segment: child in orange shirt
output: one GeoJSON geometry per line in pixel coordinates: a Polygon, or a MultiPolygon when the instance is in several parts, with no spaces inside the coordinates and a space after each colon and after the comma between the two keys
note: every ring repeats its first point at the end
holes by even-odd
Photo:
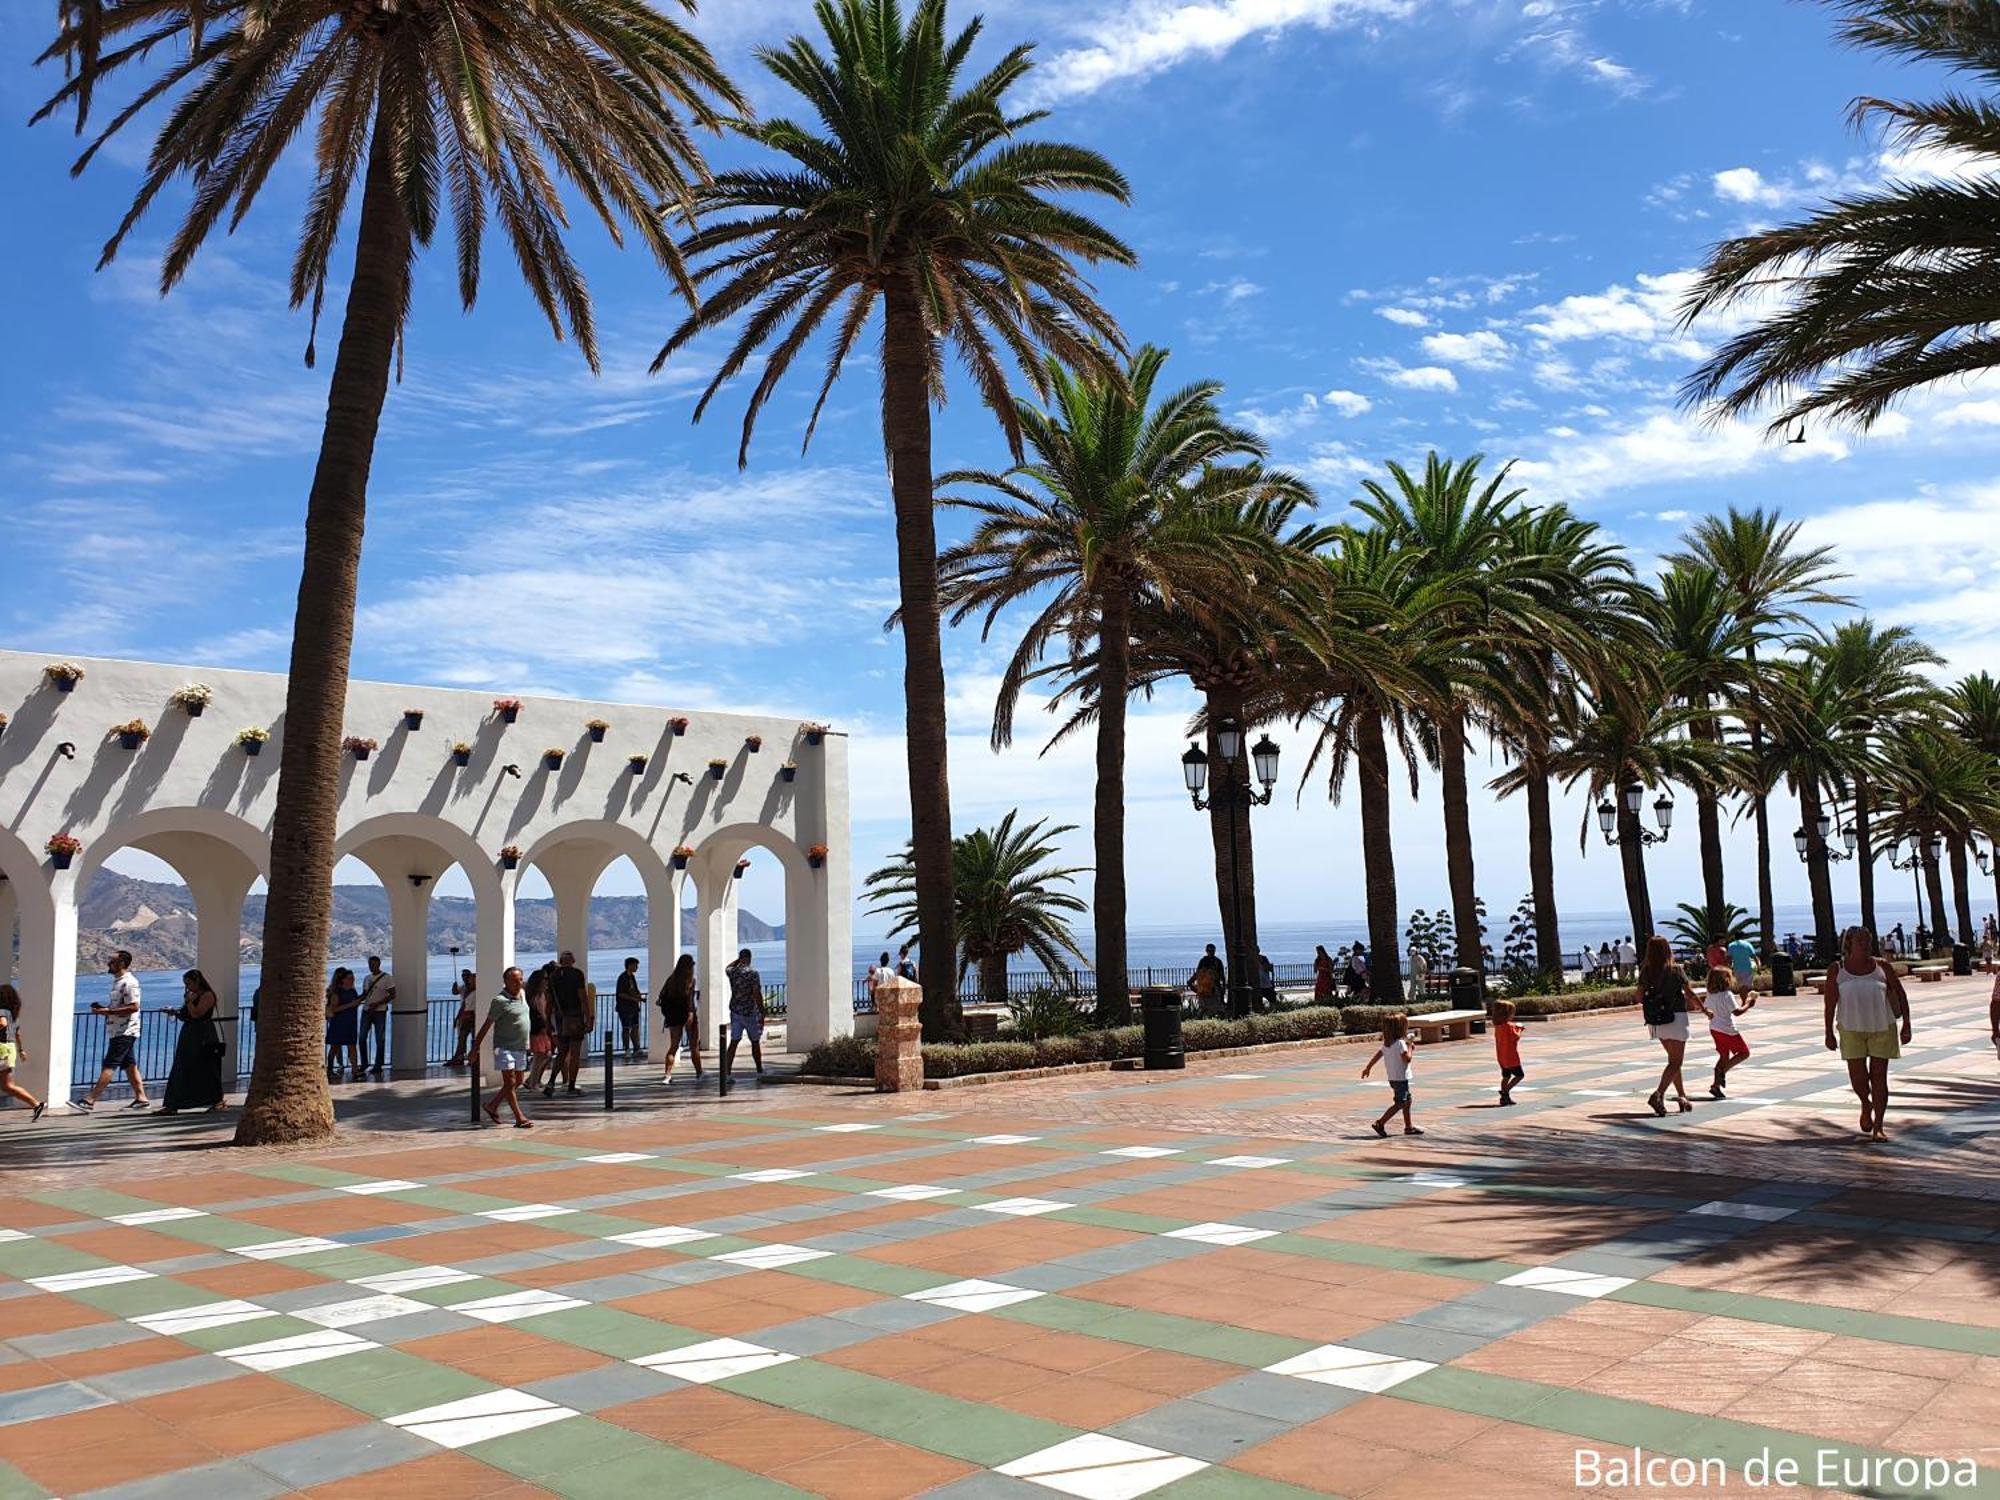
{"type": "Polygon", "coordinates": [[[1501,1071],[1499,1102],[1503,1107],[1513,1105],[1512,1090],[1524,1077],[1519,1048],[1523,1027],[1515,1021],[1516,1007],[1512,1001],[1494,1001],[1492,1008],[1496,1055],[1501,1071]]]}

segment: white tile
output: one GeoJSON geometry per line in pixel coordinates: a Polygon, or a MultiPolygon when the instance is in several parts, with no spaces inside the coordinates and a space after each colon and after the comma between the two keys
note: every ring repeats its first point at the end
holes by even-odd
{"type": "Polygon", "coordinates": [[[1246,1169],[1263,1169],[1288,1164],[1292,1159],[1253,1155],[1237,1155],[1211,1159],[1207,1164],[1246,1169]]]}
{"type": "Polygon", "coordinates": [[[154,1273],[124,1265],[107,1265],[89,1269],[28,1278],[27,1283],[44,1291],[62,1293],[144,1279],[153,1279],[154,1273]]]}
{"type": "Polygon", "coordinates": [[[1107,1150],[1099,1154],[1143,1159],[1165,1157],[1182,1154],[1181,1149],[1139,1145],[1107,1150]]]}
{"type": "Polygon", "coordinates": [[[368,1196],[400,1191],[417,1190],[422,1184],[410,1181],[397,1179],[381,1180],[342,1185],[339,1190],[350,1194],[368,1196]]]}
{"type": "Polygon", "coordinates": [[[1245,1244],[1274,1236],[1277,1231],[1217,1222],[1206,1222],[1166,1232],[1164,1237],[1197,1241],[1218,1245],[1231,1246],[1245,1244]]]}
{"type": "Polygon", "coordinates": [[[1601,1089],[1575,1089],[1567,1091],[1574,1095],[1585,1097],[1610,1098],[1624,1097],[1630,1091],[1601,1089]]]}
{"type": "Polygon", "coordinates": [[[32,1237],[26,1232],[14,1229],[0,1228],[0,1243],[14,1242],[28,1239],[32,1237]]]}
{"type": "Polygon", "coordinates": [[[108,1222],[129,1226],[139,1226],[208,1216],[204,1211],[188,1207],[170,1207],[108,1216],[108,1222]]]}
{"type": "Polygon", "coordinates": [[[339,1242],[326,1238],[306,1236],[231,1248],[231,1254],[263,1260],[288,1258],[328,1250],[345,1249],[339,1242]]]}
{"type": "Polygon", "coordinates": [[[609,1241],[639,1248],[661,1248],[699,1241],[716,1237],[713,1233],[675,1225],[665,1225],[654,1228],[610,1236],[609,1241]]]}
{"type": "Polygon", "coordinates": [[[1504,1278],[1498,1284],[1530,1288],[1590,1299],[1599,1298],[1632,1284],[1633,1279],[1551,1266],[1536,1266],[1504,1278]]]}
{"type": "Polygon", "coordinates": [[[577,1415],[575,1411],[519,1390],[506,1388],[387,1418],[387,1422],[445,1448],[454,1449],[542,1426],[577,1415]]]}
{"type": "Polygon", "coordinates": [[[714,1260],[759,1269],[772,1269],[828,1257],[832,1252],[783,1244],[766,1244],[715,1256],[714,1260]]]}
{"type": "Polygon", "coordinates": [[[431,1304],[419,1302],[398,1295],[385,1293],[373,1297],[333,1303],[293,1312],[292,1316],[325,1328],[341,1328],[416,1313],[435,1311],[431,1304]]]}
{"type": "Polygon", "coordinates": [[[318,1329],[313,1332],[222,1350],[219,1356],[255,1371],[273,1371],[321,1361],[379,1347],[376,1343],[333,1329],[318,1329]]]}
{"type": "Polygon", "coordinates": [[[949,1118],[948,1112],[935,1111],[913,1113],[898,1117],[903,1121],[929,1121],[949,1118]]]}
{"type": "Polygon", "coordinates": [[[576,1211],[570,1208],[540,1203],[532,1203],[511,1206],[507,1208],[482,1212],[479,1216],[502,1222],[527,1222],[571,1214],[576,1211]]]}
{"type": "Polygon", "coordinates": [[[770,1168],[731,1174],[731,1179],[763,1183],[777,1182],[806,1177],[813,1174],[803,1170],[780,1168],[770,1168]]]}
{"type": "Polygon", "coordinates": [[[1427,1172],[1419,1172],[1397,1180],[1408,1184],[1440,1188],[1457,1188],[1469,1185],[1471,1179],[1447,1173],[1427,1172]]]}
{"type": "Polygon", "coordinates": [[[1227,1073],[1213,1076],[1219,1081],[1249,1081],[1263,1079],[1266,1075],[1251,1073],[1227,1073]]]}
{"type": "Polygon", "coordinates": [[[958,1190],[938,1186],[919,1184],[907,1184],[895,1187],[868,1191],[865,1196],[904,1201],[920,1201],[954,1195],[958,1190]]]}
{"type": "Polygon", "coordinates": [[[127,1320],[156,1334],[172,1336],[210,1328],[226,1326],[277,1315],[269,1309],[245,1300],[231,1299],[133,1317],[127,1320]]]}
{"type": "Polygon", "coordinates": [[[966,1312],[986,1312],[1042,1296],[1042,1292],[984,1280],[970,1279],[907,1294],[904,1299],[932,1305],[943,1306],[966,1312]]]}
{"type": "Polygon", "coordinates": [[[1403,1358],[1330,1343],[1267,1367],[1265,1371],[1354,1390],[1379,1393],[1436,1367],[1432,1362],[1403,1358]]]}
{"type": "Polygon", "coordinates": [[[385,1293],[400,1293],[459,1283],[479,1279],[472,1273],[441,1265],[428,1265],[374,1276],[356,1278],[350,1283],[385,1293]]]}
{"type": "Polygon", "coordinates": [[[452,1305],[449,1310],[491,1323],[505,1323],[587,1305],[583,1300],[572,1298],[544,1289],[528,1289],[452,1305]]]}
{"type": "Polygon", "coordinates": [[[820,1133],[856,1133],[881,1129],[881,1125],[876,1123],[845,1122],[814,1127],[820,1133]]]}
{"type": "Polygon", "coordinates": [[[995,1134],[971,1138],[969,1144],[1007,1145],[1023,1144],[1041,1140],[1040,1136],[1011,1134],[995,1134]]]}
{"type": "Polygon", "coordinates": [[[1700,1205],[1689,1211],[1695,1214],[1739,1218],[1767,1222],[1779,1220],[1796,1213],[1796,1208],[1767,1205],[1726,1200],[1715,1200],[1700,1205]]]}
{"type": "Polygon", "coordinates": [[[720,1338],[633,1359],[632,1363],[690,1382],[703,1384],[792,1361],[798,1356],[731,1338],[720,1338]]]}
{"type": "Polygon", "coordinates": [[[995,1472],[1087,1500],[1131,1500],[1209,1467],[1206,1462],[1098,1433],[1088,1433],[997,1467],[995,1472]]]}
{"type": "Polygon", "coordinates": [[[655,1159],[651,1154],[638,1152],[611,1152],[585,1156],[579,1159],[586,1162],[611,1165],[631,1163],[655,1159]]]}
{"type": "Polygon", "coordinates": [[[1028,1197],[1016,1197],[973,1206],[981,1211],[1016,1216],[1032,1216],[1076,1206],[1066,1202],[1028,1197]]]}

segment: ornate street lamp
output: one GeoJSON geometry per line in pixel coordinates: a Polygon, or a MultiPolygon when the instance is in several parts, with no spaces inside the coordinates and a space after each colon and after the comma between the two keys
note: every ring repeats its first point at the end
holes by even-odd
{"type": "Polygon", "coordinates": [[[1232,717],[1223,717],[1213,726],[1219,764],[1213,791],[1208,793],[1210,757],[1193,742],[1181,758],[1185,785],[1195,809],[1202,812],[1216,806],[1226,807],[1229,815],[1228,857],[1232,926],[1227,945],[1230,956],[1230,1009],[1237,1016],[1249,1015],[1254,989],[1249,978],[1257,956],[1250,952],[1244,925],[1238,850],[1239,809],[1270,804],[1278,776],[1279,748],[1266,734],[1250,749],[1250,767],[1261,790],[1252,790],[1241,759],[1244,739],[1242,725],[1232,717]]]}
{"type": "MultiPolygon", "coordinates": [[[[1637,839],[1646,846],[1667,841],[1670,835],[1675,805],[1670,795],[1663,791],[1652,805],[1660,831],[1656,834],[1638,822],[1644,802],[1644,788],[1635,783],[1625,788],[1622,794],[1626,809],[1633,818],[1637,839]]],[[[1608,797],[1600,802],[1596,810],[1598,820],[1606,845],[1614,847],[1624,841],[1618,831],[1618,810],[1608,797]]]]}
{"type": "Polygon", "coordinates": [[[1839,830],[1846,853],[1838,852],[1830,846],[1829,840],[1834,828],[1833,819],[1823,811],[1817,818],[1814,831],[1810,832],[1802,825],[1794,831],[1793,842],[1801,862],[1808,862],[1814,847],[1819,847],[1829,862],[1842,862],[1853,859],[1856,854],[1857,837],[1852,825],[1839,830]]]}

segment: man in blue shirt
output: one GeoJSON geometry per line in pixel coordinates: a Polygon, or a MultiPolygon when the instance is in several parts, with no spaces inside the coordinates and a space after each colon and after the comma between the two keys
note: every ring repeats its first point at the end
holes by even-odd
{"type": "Polygon", "coordinates": [[[1739,936],[1728,944],[1728,956],[1737,981],[1742,988],[1749,988],[1754,974],[1755,952],[1751,943],[1745,938],[1739,936]]]}

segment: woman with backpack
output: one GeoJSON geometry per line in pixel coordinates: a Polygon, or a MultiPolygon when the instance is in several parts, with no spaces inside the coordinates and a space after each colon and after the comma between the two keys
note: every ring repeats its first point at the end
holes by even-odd
{"type": "Polygon", "coordinates": [[[1689,1013],[1698,1011],[1707,1017],[1707,1007],[1694,991],[1674,958],[1671,945],[1666,937],[1656,934],[1649,938],[1638,972],[1638,996],[1650,1036],[1661,1044],[1667,1058],[1658,1086],[1646,1101],[1656,1116],[1666,1115],[1664,1096],[1671,1086],[1680,1112],[1690,1112],[1694,1107],[1682,1081],[1682,1064],[1689,1033],[1689,1013]]]}
{"type": "Polygon", "coordinates": [[[694,1067],[697,1082],[704,1078],[700,1050],[700,1022],[694,956],[684,952],[663,984],[657,998],[666,1035],[666,1045],[662,1082],[670,1084],[683,1040],[694,1067]]]}

